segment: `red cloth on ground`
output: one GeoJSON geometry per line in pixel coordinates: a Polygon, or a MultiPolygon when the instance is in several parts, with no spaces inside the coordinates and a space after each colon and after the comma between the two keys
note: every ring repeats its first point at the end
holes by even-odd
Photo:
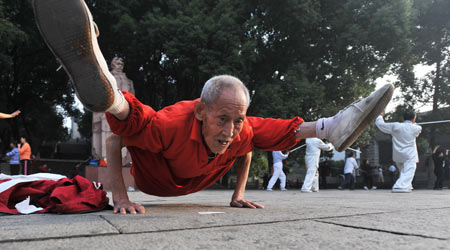
{"type": "MultiPolygon", "coordinates": [[[[0,194],[0,212],[15,214],[20,214],[15,207],[16,204],[21,202],[30,196],[30,204],[44,209],[35,213],[43,213],[47,212],[54,213],[76,213],[103,210],[108,204],[109,200],[102,188],[97,189],[92,182],[85,178],[80,176],[75,176],[73,179],[63,178],[57,181],[49,180],[43,180],[19,183],[1,193],[0,194]]],[[[0,180],[0,183],[6,182],[9,180],[0,180]]]]}
{"type": "Polygon", "coordinates": [[[131,155],[133,164],[131,170],[139,189],[146,193],[159,196],[178,196],[200,191],[212,185],[227,172],[229,171],[237,157],[243,156],[257,148],[264,150],[284,150],[292,147],[298,143],[295,137],[295,131],[304,120],[298,116],[290,120],[276,119],[266,119],[254,117],[247,117],[240,134],[235,138],[226,152],[217,156],[214,160],[208,162],[207,148],[203,142],[201,131],[201,122],[194,117],[194,105],[199,99],[192,101],[182,101],[156,112],[150,107],[141,103],[130,93],[122,91],[130,106],[130,115],[126,120],[120,121],[108,112],[106,117],[113,133],[124,137],[124,142],[131,155]]]}

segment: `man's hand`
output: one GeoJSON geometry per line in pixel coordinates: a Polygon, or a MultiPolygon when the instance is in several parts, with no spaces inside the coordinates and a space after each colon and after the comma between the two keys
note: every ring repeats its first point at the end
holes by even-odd
{"type": "Polygon", "coordinates": [[[243,208],[241,207],[256,208],[263,208],[263,206],[261,205],[244,199],[245,187],[247,180],[248,175],[252,156],[252,152],[248,152],[245,156],[239,157],[236,160],[235,165],[237,169],[237,180],[234,193],[230,202],[230,206],[234,207],[238,207],[243,208]]]}
{"type": "Polygon", "coordinates": [[[114,213],[126,214],[128,210],[129,214],[145,213],[145,208],[139,204],[130,202],[125,186],[124,180],[122,174],[122,157],[121,150],[124,146],[122,137],[113,134],[108,136],[106,140],[106,154],[108,167],[107,168],[107,172],[108,176],[111,181],[111,187],[112,197],[114,204],[114,213]]]}
{"type": "Polygon", "coordinates": [[[113,209],[114,214],[120,213],[121,214],[127,214],[127,210],[130,214],[134,214],[139,213],[144,214],[145,212],[145,207],[137,203],[133,203],[131,202],[127,199],[122,199],[118,201],[114,201],[114,211],[113,209]]]}
{"type": "Polygon", "coordinates": [[[384,118],[385,116],[385,111],[383,110],[380,115],[384,118]]]}
{"type": "Polygon", "coordinates": [[[246,208],[244,207],[251,208],[264,208],[264,206],[254,202],[248,200],[240,199],[234,199],[230,202],[230,206],[233,207],[246,208]]]}

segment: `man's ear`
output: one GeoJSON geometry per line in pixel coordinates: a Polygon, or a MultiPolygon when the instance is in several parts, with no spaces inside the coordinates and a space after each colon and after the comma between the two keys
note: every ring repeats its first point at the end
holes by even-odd
{"type": "Polygon", "coordinates": [[[206,104],[203,102],[199,100],[194,103],[194,114],[197,120],[203,121],[205,119],[206,113],[206,104]]]}

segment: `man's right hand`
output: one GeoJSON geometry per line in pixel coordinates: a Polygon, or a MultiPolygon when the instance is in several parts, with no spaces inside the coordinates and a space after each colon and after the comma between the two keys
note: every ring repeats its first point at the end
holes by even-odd
{"type": "Polygon", "coordinates": [[[137,203],[133,203],[131,202],[127,199],[121,199],[123,200],[115,201],[114,204],[114,211],[113,209],[114,214],[120,213],[121,214],[127,214],[127,210],[130,214],[135,214],[139,213],[144,214],[145,212],[145,207],[137,203]]]}
{"type": "Polygon", "coordinates": [[[106,140],[106,156],[108,165],[107,170],[108,176],[111,182],[112,199],[114,203],[114,213],[126,214],[128,210],[129,214],[145,213],[145,209],[142,205],[135,203],[130,202],[125,186],[124,180],[122,174],[122,157],[121,150],[124,146],[122,137],[113,134],[108,136],[106,140]]]}

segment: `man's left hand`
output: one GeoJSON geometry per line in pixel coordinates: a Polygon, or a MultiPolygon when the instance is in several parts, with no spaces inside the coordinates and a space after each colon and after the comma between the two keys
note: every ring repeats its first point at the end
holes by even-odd
{"type": "Polygon", "coordinates": [[[248,200],[240,199],[235,199],[230,202],[230,206],[233,207],[246,208],[244,207],[251,208],[264,208],[264,206],[254,202],[248,200]]]}

